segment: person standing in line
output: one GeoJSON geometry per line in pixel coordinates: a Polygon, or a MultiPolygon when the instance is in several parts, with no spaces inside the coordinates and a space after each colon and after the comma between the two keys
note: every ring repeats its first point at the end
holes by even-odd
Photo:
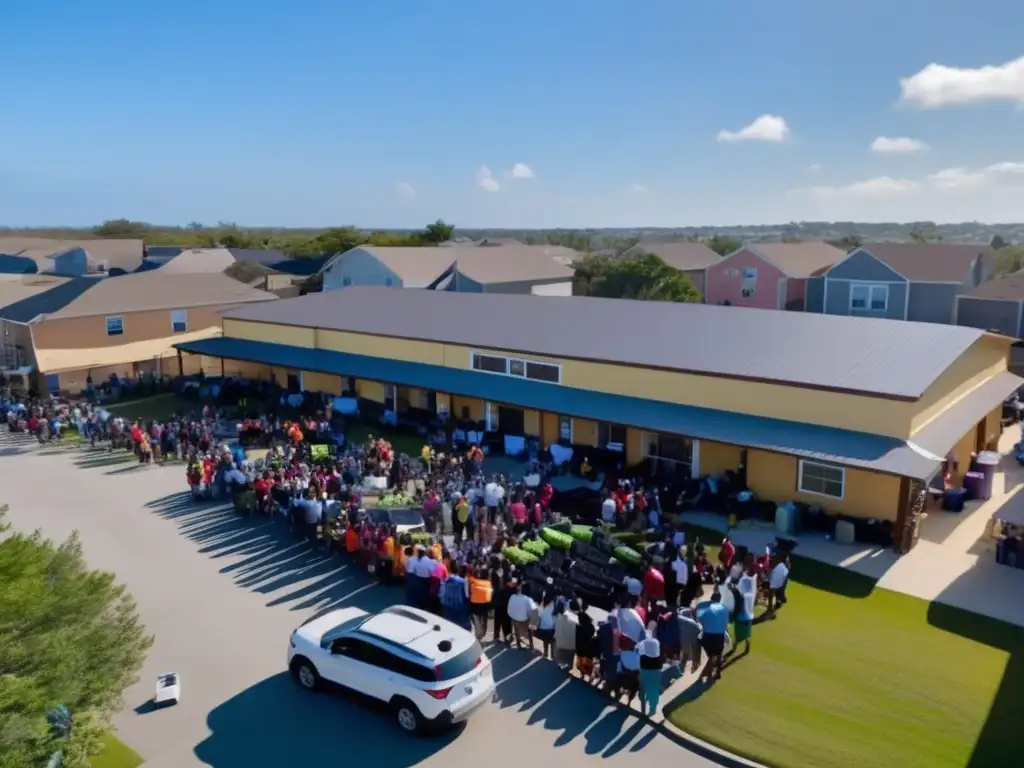
{"type": "Polygon", "coordinates": [[[702,680],[712,682],[721,679],[722,659],[730,616],[729,611],[721,602],[721,593],[716,587],[709,600],[699,603],[696,610],[698,619],[703,627],[702,642],[703,649],[708,656],[708,661],[701,674],[702,680]]]}
{"type": "Polygon", "coordinates": [[[440,594],[443,618],[463,628],[468,628],[468,603],[467,586],[465,578],[466,572],[465,565],[456,565],[451,574],[441,586],[440,594]]]}
{"type": "Polygon", "coordinates": [[[757,590],[757,579],[753,555],[748,554],[744,570],[738,581],[737,590],[741,599],[737,606],[734,621],[734,645],[733,652],[740,643],[744,643],[744,649],[740,655],[745,657],[750,651],[750,647],[757,590]]]}
{"type": "Polygon", "coordinates": [[[790,573],[788,557],[783,554],[779,554],[769,576],[769,602],[767,614],[770,618],[775,619],[777,610],[787,603],[786,590],[790,573]]]}
{"type": "Polygon", "coordinates": [[[555,661],[562,668],[571,671],[577,651],[576,643],[577,631],[580,623],[579,606],[576,600],[571,600],[563,611],[557,617],[555,623],[554,643],[555,649],[555,661]]]}
{"type": "Polygon", "coordinates": [[[512,625],[508,613],[508,604],[511,596],[511,592],[504,579],[504,575],[500,568],[492,572],[493,604],[494,618],[493,642],[498,642],[500,638],[507,643],[511,641],[512,631],[512,625]]]}
{"type": "Polygon", "coordinates": [[[482,640],[486,635],[488,616],[491,609],[493,598],[493,589],[491,580],[485,566],[473,566],[468,576],[469,606],[471,620],[477,640],[482,640]]]}
{"type": "Polygon", "coordinates": [[[553,658],[552,647],[554,639],[555,619],[555,597],[550,591],[545,591],[540,602],[537,630],[535,634],[542,644],[542,658],[553,658]]]}
{"type": "Polygon", "coordinates": [[[679,631],[680,659],[679,669],[681,673],[685,672],[685,668],[688,660],[691,664],[691,672],[696,673],[700,668],[702,658],[701,637],[702,628],[696,617],[692,608],[682,607],[676,613],[676,619],[679,631]]]}
{"type": "Polygon", "coordinates": [[[640,669],[639,674],[641,703],[646,714],[651,717],[656,714],[661,693],[662,679],[662,670],[664,663],[661,646],[656,636],[656,625],[653,621],[648,627],[644,639],[636,646],[640,657],[640,669]]]}
{"type": "Polygon", "coordinates": [[[523,639],[527,642],[531,653],[534,649],[533,638],[529,624],[531,615],[538,609],[534,600],[522,592],[522,586],[514,580],[509,582],[510,594],[507,611],[512,624],[516,649],[521,648],[523,639]]]}

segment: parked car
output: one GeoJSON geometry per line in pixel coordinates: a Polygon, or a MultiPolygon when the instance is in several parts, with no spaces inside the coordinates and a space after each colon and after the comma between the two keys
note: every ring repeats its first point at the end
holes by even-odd
{"type": "Polygon", "coordinates": [[[314,691],[330,684],[346,689],[371,703],[387,707],[402,731],[415,734],[464,721],[476,709],[493,698],[495,686],[490,662],[473,634],[453,623],[409,606],[393,606],[373,615],[356,608],[339,609],[304,624],[292,633],[287,654],[288,666],[295,682],[303,689],[314,691]]]}

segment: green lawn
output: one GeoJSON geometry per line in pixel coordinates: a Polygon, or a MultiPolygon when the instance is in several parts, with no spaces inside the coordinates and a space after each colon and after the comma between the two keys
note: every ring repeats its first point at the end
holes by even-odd
{"type": "Polygon", "coordinates": [[[397,454],[405,453],[414,458],[419,457],[426,439],[409,429],[396,429],[378,424],[369,424],[361,422],[354,422],[349,424],[346,433],[347,442],[351,445],[365,444],[369,436],[382,437],[389,441],[397,454]]]}
{"type": "Polygon", "coordinates": [[[1017,753],[1020,713],[1018,694],[1024,681],[1024,629],[875,587],[871,580],[849,571],[795,557],[788,604],[775,620],[754,626],[752,653],[726,668],[722,680],[689,701],[687,695],[667,716],[681,729],[731,752],[779,768],[838,766],[845,768],[957,768],[1002,765],[1007,756],[1017,753]]]}
{"type": "Polygon", "coordinates": [[[199,410],[203,405],[195,401],[185,400],[172,393],[163,393],[133,400],[115,403],[105,406],[111,413],[129,420],[164,419],[175,413],[180,414],[199,410]]]}
{"type": "Polygon", "coordinates": [[[135,768],[143,763],[143,759],[133,750],[127,746],[112,734],[108,734],[103,738],[104,750],[91,759],[91,768],[135,768]]]}

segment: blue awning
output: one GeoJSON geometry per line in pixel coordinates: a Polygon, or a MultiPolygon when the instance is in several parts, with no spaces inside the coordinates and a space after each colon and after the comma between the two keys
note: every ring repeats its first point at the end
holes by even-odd
{"type": "Polygon", "coordinates": [[[792,455],[816,461],[829,462],[918,479],[929,479],[939,467],[938,459],[898,438],[685,405],[666,403],[469,370],[249,340],[221,337],[178,344],[176,348],[189,353],[397,384],[598,421],[792,455]]]}

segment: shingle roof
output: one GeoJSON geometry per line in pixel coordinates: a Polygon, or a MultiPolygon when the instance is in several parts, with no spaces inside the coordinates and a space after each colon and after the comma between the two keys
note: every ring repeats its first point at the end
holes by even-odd
{"type": "Polygon", "coordinates": [[[983,283],[973,290],[962,296],[1013,301],[1024,301],[1024,273],[1015,273],[983,283]]]}
{"type": "Polygon", "coordinates": [[[658,242],[646,243],[642,242],[629,251],[640,251],[656,255],[670,266],[682,271],[689,271],[702,270],[720,261],[721,257],[704,243],[696,242],[658,242]]]}
{"type": "Polygon", "coordinates": [[[834,265],[845,258],[847,254],[845,251],[823,242],[803,242],[799,243],[758,243],[748,246],[765,257],[792,278],[807,278],[824,268],[834,265]]]}
{"type": "Polygon", "coordinates": [[[228,247],[226,249],[236,260],[253,262],[261,264],[265,266],[270,266],[278,262],[286,260],[288,256],[280,250],[268,249],[252,249],[228,247]]]}
{"type": "Polygon", "coordinates": [[[243,304],[278,299],[272,294],[259,290],[219,273],[165,274],[162,269],[94,281],[93,286],[59,309],[49,311],[50,318],[57,319],[168,309],[186,309],[192,307],[243,304]]]}
{"type": "Polygon", "coordinates": [[[208,248],[206,249],[192,249],[184,250],[177,256],[173,258],[160,268],[161,273],[167,275],[174,274],[221,273],[236,261],[235,257],[225,248],[208,248]]]}
{"type": "Polygon", "coordinates": [[[22,299],[0,309],[0,319],[18,323],[29,323],[40,315],[58,312],[103,281],[117,278],[89,277],[70,278],[54,286],[47,290],[22,299]]]}
{"type": "Polygon", "coordinates": [[[183,351],[204,355],[417,386],[424,389],[508,403],[549,412],[738,445],[922,479],[930,478],[939,467],[940,458],[896,438],[740,413],[650,400],[449,367],[226,337],[176,344],[183,351]]]}
{"type": "Polygon", "coordinates": [[[66,282],[68,278],[41,275],[11,276],[4,275],[4,279],[0,279],[0,308],[6,307],[42,293],[66,282]]]}
{"type": "MultiPolygon", "coordinates": [[[[484,284],[523,282],[534,280],[571,280],[575,273],[573,269],[558,262],[542,248],[530,246],[517,246],[510,245],[467,249],[458,249],[456,263],[460,272],[475,281],[484,284]]],[[[446,251],[451,259],[451,249],[440,249],[446,251]]]]}
{"type": "MultiPolygon", "coordinates": [[[[358,248],[371,254],[402,280],[406,288],[421,288],[427,286],[448,269],[457,256],[458,251],[445,247],[390,247],[365,245],[358,248]]],[[[466,252],[472,253],[476,248],[465,248],[466,252]]]]}
{"type": "Polygon", "coordinates": [[[448,343],[558,357],[584,359],[708,375],[776,382],[909,399],[916,398],[985,332],[978,329],[946,325],[709,305],[571,297],[407,291],[369,287],[350,288],[229,311],[225,317],[448,343]]]}
{"type": "Polygon", "coordinates": [[[994,252],[988,245],[973,245],[938,243],[872,243],[863,245],[860,250],[866,251],[910,281],[953,282],[963,282],[968,276],[974,259],[980,255],[984,255],[985,261],[994,260],[995,256],[994,252]]]}
{"type": "Polygon", "coordinates": [[[142,263],[144,245],[141,239],[98,238],[94,239],[61,239],[13,236],[0,237],[0,254],[21,255],[34,259],[42,272],[52,268],[52,258],[77,248],[85,250],[92,264],[106,262],[108,269],[122,269],[128,272],[135,270],[142,263]]]}

